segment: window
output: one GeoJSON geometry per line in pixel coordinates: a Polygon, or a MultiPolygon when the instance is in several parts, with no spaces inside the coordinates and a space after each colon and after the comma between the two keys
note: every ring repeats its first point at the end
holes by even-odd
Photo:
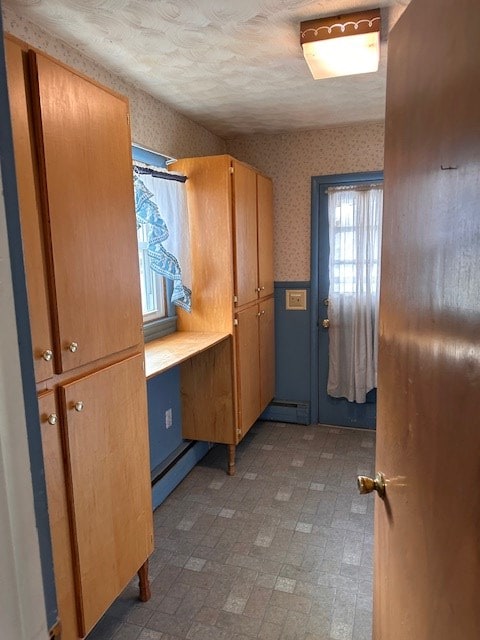
{"type": "Polygon", "coordinates": [[[360,291],[368,291],[376,296],[379,278],[378,267],[379,263],[380,243],[381,197],[383,189],[373,186],[366,188],[353,187],[330,189],[331,225],[331,260],[330,285],[333,293],[346,294],[354,294],[360,291]]]}
{"type": "Polygon", "coordinates": [[[139,259],[142,310],[144,322],[149,322],[167,316],[167,308],[165,296],[165,278],[159,274],[152,270],[148,250],[149,223],[137,224],[137,235],[139,259]]]}
{"type": "Polygon", "coordinates": [[[133,146],[135,200],[140,274],[140,284],[145,337],[151,339],[175,330],[175,322],[170,319],[176,317],[174,305],[190,311],[191,301],[191,290],[185,283],[190,281],[190,260],[188,216],[185,183],[186,177],[166,170],[166,157],[133,146]]]}

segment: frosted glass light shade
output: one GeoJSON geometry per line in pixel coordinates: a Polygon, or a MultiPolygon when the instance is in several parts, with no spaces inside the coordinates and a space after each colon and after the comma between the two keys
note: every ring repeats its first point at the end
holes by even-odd
{"type": "Polygon", "coordinates": [[[314,78],[319,79],[373,72],[378,71],[380,42],[379,32],[366,34],[360,34],[310,42],[303,45],[303,52],[305,59],[314,78]]]}
{"type": "Polygon", "coordinates": [[[380,47],[380,9],[366,11],[334,17],[322,18],[302,22],[300,26],[300,41],[306,61],[314,78],[319,79],[373,72],[378,71],[380,47]]]}

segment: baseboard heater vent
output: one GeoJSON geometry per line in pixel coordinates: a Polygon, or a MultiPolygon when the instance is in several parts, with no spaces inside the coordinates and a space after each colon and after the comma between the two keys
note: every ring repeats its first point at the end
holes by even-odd
{"type": "Polygon", "coordinates": [[[175,466],[188,451],[195,445],[195,440],[183,443],[172,452],[169,457],[151,471],[151,484],[154,485],[173,469],[175,466]]]}
{"type": "Polygon", "coordinates": [[[305,402],[298,402],[285,400],[275,399],[269,405],[263,413],[261,419],[270,421],[296,423],[297,424],[310,424],[310,404],[305,402]]]}

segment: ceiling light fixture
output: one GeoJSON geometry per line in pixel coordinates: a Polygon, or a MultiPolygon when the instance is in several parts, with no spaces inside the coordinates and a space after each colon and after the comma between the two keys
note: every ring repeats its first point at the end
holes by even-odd
{"type": "Polygon", "coordinates": [[[306,21],[300,24],[300,39],[305,59],[314,78],[319,79],[378,71],[380,40],[380,9],[306,21]]]}

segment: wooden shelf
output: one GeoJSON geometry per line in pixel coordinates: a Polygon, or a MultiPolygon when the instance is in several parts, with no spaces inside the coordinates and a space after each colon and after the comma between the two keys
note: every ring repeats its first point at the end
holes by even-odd
{"type": "Polygon", "coordinates": [[[179,331],[149,342],[145,346],[145,372],[147,380],[185,361],[198,354],[203,352],[229,338],[230,333],[197,332],[183,331],[179,331]]]}

